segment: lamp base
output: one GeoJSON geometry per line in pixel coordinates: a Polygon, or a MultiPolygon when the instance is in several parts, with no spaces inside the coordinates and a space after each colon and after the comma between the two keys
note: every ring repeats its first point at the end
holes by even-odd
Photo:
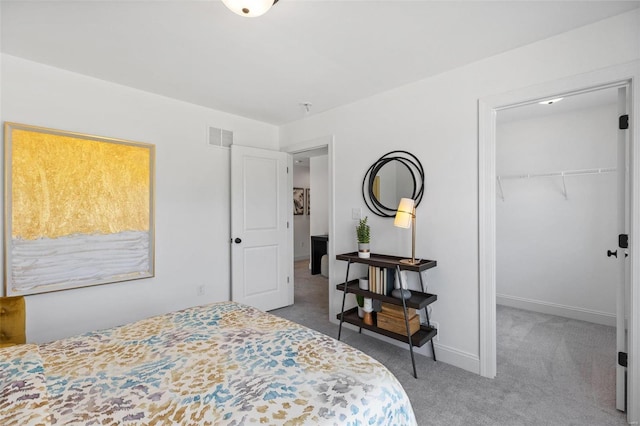
{"type": "Polygon", "coordinates": [[[409,290],[403,289],[394,289],[392,292],[392,296],[399,299],[407,299],[411,298],[411,293],[409,290]]]}
{"type": "Polygon", "coordinates": [[[405,264],[416,265],[420,263],[420,260],[416,259],[415,260],[411,259],[403,259],[398,262],[405,264]]]}

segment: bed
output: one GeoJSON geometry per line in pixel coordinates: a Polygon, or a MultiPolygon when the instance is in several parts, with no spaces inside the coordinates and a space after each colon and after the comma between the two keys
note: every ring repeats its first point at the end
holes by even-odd
{"type": "Polygon", "coordinates": [[[380,363],[363,353],[330,337],[300,325],[250,307],[229,301],[187,309],[146,319],[131,324],[38,345],[29,344],[0,348],[0,417],[3,425],[172,425],[415,425],[416,421],[408,397],[395,377],[380,363]]]}

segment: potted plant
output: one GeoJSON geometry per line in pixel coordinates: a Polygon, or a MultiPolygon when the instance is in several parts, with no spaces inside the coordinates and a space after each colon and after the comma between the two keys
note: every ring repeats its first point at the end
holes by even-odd
{"type": "Polygon", "coordinates": [[[357,239],[358,243],[358,257],[363,258],[370,258],[369,242],[370,244],[370,227],[367,223],[368,217],[366,217],[362,219],[361,218],[359,224],[356,228],[357,239]]]}

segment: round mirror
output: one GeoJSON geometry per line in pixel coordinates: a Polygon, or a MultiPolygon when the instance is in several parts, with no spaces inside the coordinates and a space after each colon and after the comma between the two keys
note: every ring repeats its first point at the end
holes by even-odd
{"type": "Polygon", "coordinates": [[[374,214],[384,217],[394,217],[401,198],[410,198],[416,201],[416,208],[422,199],[424,188],[424,171],[420,162],[415,156],[405,151],[392,151],[381,157],[368,169],[363,180],[363,197],[367,206],[374,214]]]}

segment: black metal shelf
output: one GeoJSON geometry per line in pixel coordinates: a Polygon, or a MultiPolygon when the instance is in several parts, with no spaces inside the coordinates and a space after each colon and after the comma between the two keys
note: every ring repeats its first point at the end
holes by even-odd
{"type": "MultiPolygon", "coordinates": [[[[378,327],[374,325],[368,325],[364,323],[362,319],[358,317],[357,308],[353,308],[344,312],[343,321],[352,324],[361,328],[366,329],[399,341],[407,343],[408,341],[407,336],[395,333],[378,327]]],[[[421,347],[435,337],[437,333],[437,329],[421,324],[421,328],[411,336],[412,345],[416,347],[421,347]]],[[[341,314],[337,314],[337,319],[341,320],[341,314]]]]}
{"type": "MultiPolygon", "coordinates": [[[[365,297],[380,300],[383,302],[400,306],[403,306],[402,300],[397,298],[373,292],[367,290],[363,290],[358,287],[358,280],[352,280],[347,283],[346,292],[364,296],[365,297]]],[[[437,299],[437,295],[411,290],[411,298],[404,300],[407,308],[421,309],[436,301],[437,299]]],[[[336,290],[345,291],[345,286],[343,282],[342,284],[336,284],[336,290]]]]}
{"type": "Polygon", "coordinates": [[[340,340],[343,322],[346,322],[371,331],[408,344],[411,356],[414,375],[417,379],[417,374],[413,350],[413,346],[420,347],[430,341],[434,362],[436,359],[435,350],[433,339],[437,334],[437,329],[430,326],[429,314],[426,307],[437,300],[437,296],[424,292],[425,288],[421,272],[437,266],[436,260],[417,259],[417,263],[407,263],[401,257],[371,253],[369,258],[360,258],[357,252],[343,254],[337,255],[336,259],[348,262],[344,283],[336,285],[336,289],[343,292],[342,308],[336,319],[341,320],[337,339],[340,340]],[[402,307],[405,324],[409,329],[407,308],[412,308],[418,310],[424,309],[426,324],[421,324],[420,329],[410,336],[400,334],[383,329],[373,325],[367,325],[357,314],[357,307],[345,311],[345,300],[348,293],[359,295],[402,307]],[[400,288],[406,288],[402,278],[401,271],[407,271],[418,272],[422,291],[411,291],[411,298],[401,299],[382,294],[360,289],[358,285],[359,280],[349,280],[349,272],[351,264],[362,264],[395,270],[400,283],[400,288]]]}
{"type": "Polygon", "coordinates": [[[398,267],[402,270],[420,272],[437,266],[437,260],[418,259],[419,263],[414,265],[399,262],[405,258],[395,256],[371,253],[369,258],[361,258],[358,256],[358,252],[350,252],[352,253],[341,254],[336,256],[337,260],[349,261],[353,263],[365,264],[385,268],[389,268],[394,269],[398,267]]]}

